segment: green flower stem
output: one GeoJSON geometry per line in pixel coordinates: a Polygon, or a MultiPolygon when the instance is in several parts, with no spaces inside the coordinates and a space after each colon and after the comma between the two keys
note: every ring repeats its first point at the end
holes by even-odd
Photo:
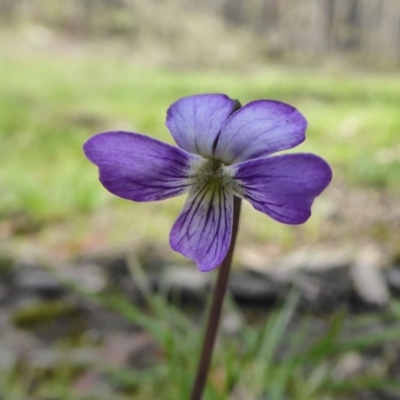
{"type": "Polygon", "coordinates": [[[211,361],[216,335],[218,328],[223,302],[227,286],[236,239],[239,223],[241,204],[241,199],[234,196],[233,221],[232,234],[230,246],[224,259],[219,268],[219,273],[216,284],[214,289],[212,301],[205,335],[196,377],[192,390],[190,400],[201,400],[208,373],[211,361]]]}

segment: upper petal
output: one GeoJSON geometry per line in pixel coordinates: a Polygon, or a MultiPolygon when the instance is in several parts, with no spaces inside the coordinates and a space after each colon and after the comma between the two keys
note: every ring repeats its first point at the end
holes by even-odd
{"type": "Polygon", "coordinates": [[[99,178],[104,187],[112,193],[123,198],[136,201],[150,201],[170,198],[189,191],[192,180],[187,174],[191,164],[197,157],[177,148],[149,137],[135,133],[117,131],[101,133],[90,138],[84,145],[84,152],[88,159],[99,167],[99,178]]]}
{"type": "Polygon", "coordinates": [[[241,188],[240,197],[246,198],[255,208],[276,220],[288,224],[302,224],[310,217],[313,200],[324,190],[331,180],[332,172],[328,164],[321,158],[312,154],[299,154],[283,155],[252,160],[231,166],[236,169],[235,179],[241,188]]]}
{"type": "Polygon", "coordinates": [[[197,263],[199,270],[203,272],[208,271],[218,266],[223,260],[228,250],[230,244],[232,229],[233,207],[233,192],[219,184],[197,183],[192,187],[182,211],[171,231],[170,238],[170,244],[173,249],[192,259],[197,263]]]}
{"type": "Polygon", "coordinates": [[[220,160],[228,164],[236,163],[256,158],[267,156],[275,152],[292,148],[304,141],[307,122],[303,115],[295,108],[287,104],[281,102],[269,100],[259,100],[247,104],[231,115],[222,129],[215,152],[215,157],[220,160]]]}
{"type": "Polygon", "coordinates": [[[236,102],[223,94],[202,94],[182,98],[171,105],[167,112],[166,124],[179,147],[191,153],[199,154],[208,158],[212,157],[213,145],[223,126],[229,116],[235,108],[236,102]]]}

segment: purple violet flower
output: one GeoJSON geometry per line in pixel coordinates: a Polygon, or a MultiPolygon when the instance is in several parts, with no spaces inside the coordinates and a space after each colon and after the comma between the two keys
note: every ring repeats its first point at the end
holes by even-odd
{"type": "Polygon", "coordinates": [[[290,105],[278,101],[266,100],[254,101],[238,109],[238,102],[222,94],[203,94],[182,98],[171,105],[167,112],[166,124],[179,147],[175,147],[142,134],[119,131],[101,133],[89,139],[84,146],[84,151],[88,159],[99,167],[99,179],[107,190],[122,198],[140,202],[161,200],[188,193],[185,204],[170,233],[170,244],[173,249],[196,262],[200,271],[208,271],[218,266],[224,258],[230,246],[234,196],[248,200],[256,210],[261,211],[277,221],[288,224],[302,224],[311,216],[311,206],[315,197],[319,195],[331,181],[332,173],[328,164],[316,155],[304,153],[270,156],[275,152],[293,148],[305,140],[306,120],[300,112],[290,105]]]}

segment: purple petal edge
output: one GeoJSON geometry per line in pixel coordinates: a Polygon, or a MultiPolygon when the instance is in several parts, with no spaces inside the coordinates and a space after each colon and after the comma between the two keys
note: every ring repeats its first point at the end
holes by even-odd
{"type": "Polygon", "coordinates": [[[285,103],[271,100],[258,100],[247,104],[232,114],[226,122],[222,129],[215,152],[215,157],[228,164],[233,164],[256,158],[265,157],[276,152],[293,148],[301,143],[305,140],[305,133],[307,126],[307,121],[303,115],[295,108],[285,103]]]}
{"type": "Polygon", "coordinates": [[[104,187],[112,193],[122,198],[140,202],[160,200],[176,196],[189,191],[192,181],[186,174],[191,163],[196,157],[180,149],[144,135],[136,133],[120,131],[112,131],[98,134],[88,140],[83,147],[86,157],[99,168],[99,178],[104,187]]]}
{"type": "Polygon", "coordinates": [[[166,124],[178,146],[188,152],[201,155],[205,157],[211,158],[213,154],[213,146],[216,139],[221,131],[222,127],[236,106],[236,102],[223,94],[216,93],[214,94],[203,94],[190,96],[182,98],[173,103],[167,111],[167,115],[166,124]]]}
{"type": "Polygon", "coordinates": [[[242,188],[241,196],[249,201],[254,208],[268,215],[279,222],[295,225],[304,223],[311,216],[311,207],[315,198],[327,187],[332,178],[332,170],[326,161],[314,154],[302,153],[296,153],[263,158],[247,161],[234,166],[236,170],[235,179],[242,188]]]}

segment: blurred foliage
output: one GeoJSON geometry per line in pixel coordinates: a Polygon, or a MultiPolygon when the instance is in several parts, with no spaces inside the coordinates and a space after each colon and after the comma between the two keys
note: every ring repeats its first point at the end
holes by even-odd
{"type": "MultiPolygon", "coordinates": [[[[258,400],[265,398],[272,400],[334,399],[339,397],[344,400],[354,399],[359,394],[368,392],[378,394],[386,390],[400,390],[399,384],[390,370],[390,359],[384,357],[380,367],[366,361],[363,366],[350,374],[343,374],[342,367],[344,358],[359,352],[368,355],[389,352],[400,333],[399,318],[399,304],[393,303],[390,309],[376,316],[362,315],[348,320],[342,311],[327,319],[295,315],[299,300],[298,294],[294,292],[287,297],[286,302],[268,316],[251,324],[230,298],[227,299],[226,312],[238,322],[239,330],[233,334],[223,330],[220,339],[222,345],[217,345],[204,400],[216,400],[235,399],[258,400]]],[[[78,395],[75,390],[73,382],[85,371],[85,367],[78,368],[65,362],[50,371],[37,369],[32,371],[21,363],[17,363],[0,376],[0,397],[10,400],[57,398],[68,400],[113,399],[126,400],[130,399],[145,400],[150,398],[167,400],[188,399],[203,332],[193,326],[193,318],[184,313],[168,302],[163,294],[149,294],[145,295],[147,312],[131,303],[127,299],[115,294],[91,298],[103,306],[116,311],[132,322],[141,326],[155,338],[160,347],[161,361],[142,369],[112,368],[104,361],[90,367],[95,375],[101,377],[102,391],[78,395]]]]}
{"type": "Polygon", "coordinates": [[[139,50],[144,47],[158,47],[158,56],[181,65],[232,65],[246,58],[288,60],[303,63],[330,63],[333,58],[361,66],[388,67],[399,66],[399,44],[398,27],[400,23],[400,3],[396,0],[298,0],[294,2],[290,0],[206,0],[199,2],[192,0],[112,0],[70,0],[62,3],[49,0],[0,0],[0,19],[5,25],[23,27],[34,25],[80,39],[97,38],[118,38],[139,50]],[[166,56],[166,52],[175,53],[176,59],[166,56]]]}
{"type": "MultiPolygon", "coordinates": [[[[335,181],[354,187],[383,191],[395,196],[399,195],[400,167],[399,130],[400,78],[393,74],[365,74],[340,68],[340,61],[327,59],[328,69],[318,71],[296,67],[266,64],[265,60],[282,56],[288,39],[264,35],[259,23],[254,24],[254,31],[247,28],[248,14],[259,20],[262,14],[253,11],[266,2],[250,2],[255,7],[245,9],[246,19],[239,14],[241,1],[219,10],[226,18],[208,14],[189,2],[183,7],[181,1],[71,1],[65,2],[0,0],[0,15],[9,26],[7,31],[2,31],[0,67],[0,158],[0,218],[12,221],[14,233],[38,232],[46,222],[70,221],[68,228],[80,246],[82,231],[94,230],[97,241],[111,243],[102,237],[116,225],[115,243],[133,242],[140,236],[166,240],[170,227],[182,204],[182,198],[160,203],[142,205],[122,201],[108,194],[98,182],[96,169],[84,158],[81,148],[84,141],[97,132],[113,129],[133,130],[172,143],[172,139],[164,125],[165,112],[169,105],[181,96],[205,92],[223,92],[245,103],[260,98],[272,98],[293,104],[308,118],[308,140],[297,150],[319,153],[333,165],[335,181]],[[87,218],[92,215],[100,215],[97,225],[87,218]]],[[[370,319],[358,318],[351,322],[361,333],[350,337],[342,337],[346,323],[340,314],[326,322],[326,331],[310,343],[307,339],[309,319],[292,330],[290,325],[297,300],[294,295],[281,310],[274,313],[261,325],[250,325],[231,302],[228,309],[242,321],[242,329],[236,337],[223,337],[224,346],[217,350],[206,400],[224,399],[235,390],[249,400],[263,398],[279,400],[289,396],[293,399],[349,398],[363,389],[399,388],[384,374],[369,372],[352,379],[336,380],[334,372],[341,356],[353,351],[364,351],[397,338],[400,333],[397,304],[389,312],[370,319]],[[363,333],[378,320],[390,321],[390,326],[382,332],[363,333]]],[[[98,299],[152,333],[165,353],[165,363],[141,372],[112,370],[101,364],[99,371],[113,384],[115,400],[161,398],[166,392],[171,399],[187,399],[201,336],[190,319],[160,296],[148,298],[150,316],[122,298],[98,299]]],[[[0,398],[12,400],[54,398],[77,400],[70,384],[78,372],[63,364],[60,370],[35,374],[17,363],[0,377],[0,398]]],[[[326,216],[316,203],[314,218],[303,228],[296,230],[269,224],[245,205],[242,229],[250,240],[260,238],[289,245],[301,232],[319,241],[326,216]]],[[[43,312],[50,320],[55,309],[35,307],[15,316],[17,324],[30,324],[43,312]]],[[[56,312],[74,313],[56,303],[56,312]]],[[[301,51],[299,58],[307,64],[309,55],[301,51]]],[[[383,60],[372,53],[372,60],[379,64],[383,60]]],[[[294,35],[300,31],[291,19],[294,35]]],[[[372,30],[380,40],[385,37],[372,30]]]]}
{"type": "Polygon", "coordinates": [[[266,67],[257,72],[240,73],[175,71],[135,68],[129,60],[104,58],[93,53],[85,57],[60,54],[41,56],[27,55],[9,56],[5,54],[0,61],[0,136],[2,143],[0,154],[4,167],[0,172],[0,211],[3,215],[11,213],[27,212],[36,218],[63,217],[74,211],[90,211],[114,201],[97,182],[95,169],[83,157],[81,146],[94,133],[111,129],[122,129],[138,131],[172,143],[172,139],[164,125],[165,112],[169,105],[181,96],[204,92],[224,92],[244,103],[259,98],[273,98],[293,104],[307,117],[309,123],[308,138],[296,151],[312,151],[326,158],[334,166],[335,176],[357,186],[371,185],[396,191],[400,177],[398,134],[400,130],[400,115],[397,110],[400,99],[400,78],[393,76],[376,75],[356,76],[351,73],[335,74],[288,68],[266,67]]]}

